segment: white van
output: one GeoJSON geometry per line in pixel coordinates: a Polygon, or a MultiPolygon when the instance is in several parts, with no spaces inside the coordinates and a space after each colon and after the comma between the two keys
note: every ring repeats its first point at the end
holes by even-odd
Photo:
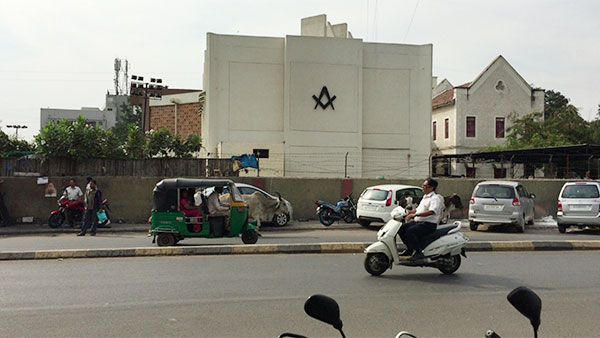
{"type": "Polygon", "coordinates": [[[362,192],[357,204],[357,216],[359,224],[363,226],[368,226],[373,222],[380,222],[384,224],[391,219],[390,212],[397,206],[400,199],[404,196],[409,196],[416,197],[414,202],[418,202],[425,195],[420,187],[394,184],[388,185],[380,185],[368,187],[362,192]]]}
{"type": "Polygon", "coordinates": [[[580,228],[587,226],[600,227],[600,183],[592,181],[584,181],[582,182],[568,182],[564,184],[558,197],[557,225],[560,233],[564,233],[568,227],[572,226],[580,228]]]}

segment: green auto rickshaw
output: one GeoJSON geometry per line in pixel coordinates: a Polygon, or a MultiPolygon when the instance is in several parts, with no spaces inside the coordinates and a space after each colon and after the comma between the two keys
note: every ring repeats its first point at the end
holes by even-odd
{"type": "MultiPolygon", "coordinates": [[[[159,246],[171,246],[185,238],[203,237],[208,238],[235,237],[241,234],[243,244],[255,244],[259,238],[255,222],[248,223],[248,207],[232,180],[224,179],[204,179],[170,178],[158,182],[153,191],[153,208],[150,222],[152,226],[148,233],[154,237],[153,241],[159,246]],[[227,186],[229,192],[228,203],[230,207],[229,217],[221,215],[210,215],[207,203],[207,193],[227,186]],[[190,191],[194,192],[191,196],[200,197],[201,201],[200,211],[195,212],[196,217],[186,217],[182,203],[187,204],[188,199],[182,197],[187,196],[190,191]],[[229,222],[229,229],[226,228],[229,222]]],[[[195,205],[192,201],[190,204],[195,205]]]]}

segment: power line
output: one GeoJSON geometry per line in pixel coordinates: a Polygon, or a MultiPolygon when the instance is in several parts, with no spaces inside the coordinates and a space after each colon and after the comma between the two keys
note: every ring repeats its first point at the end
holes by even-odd
{"type": "Polygon", "coordinates": [[[415,16],[420,0],[417,0],[412,16],[409,24],[403,41],[405,42],[409,32],[415,16]]]}

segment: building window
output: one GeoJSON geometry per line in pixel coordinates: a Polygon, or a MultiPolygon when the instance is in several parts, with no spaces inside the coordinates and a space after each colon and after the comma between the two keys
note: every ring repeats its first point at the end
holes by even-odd
{"type": "Polygon", "coordinates": [[[495,130],[496,138],[504,138],[505,136],[505,118],[503,117],[496,117],[495,124],[496,132],[495,130]]]}
{"type": "Polygon", "coordinates": [[[494,178],[506,178],[506,168],[494,168],[494,178]]]}
{"type": "Polygon", "coordinates": [[[476,135],[476,121],[475,117],[467,117],[466,120],[466,137],[475,137],[476,135]]]}
{"type": "Polygon", "coordinates": [[[476,176],[476,168],[472,167],[467,167],[466,170],[466,177],[471,178],[475,178],[476,176]]]}
{"type": "Polygon", "coordinates": [[[433,121],[433,132],[432,130],[433,140],[435,141],[437,137],[437,122],[435,121],[433,121]]]}
{"type": "Polygon", "coordinates": [[[449,120],[447,117],[444,122],[445,122],[445,130],[444,137],[445,139],[449,138],[449,120]]]}
{"type": "Polygon", "coordinates": [[[253,154],[256,155],[257,158],[269,158],[269,149],[253,149],[253,154]]]}

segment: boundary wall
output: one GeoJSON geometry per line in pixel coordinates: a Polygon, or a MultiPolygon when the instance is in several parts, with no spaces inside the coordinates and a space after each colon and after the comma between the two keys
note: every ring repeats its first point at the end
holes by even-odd
{"type": "MultiPolygon", "coordinates": [[[[337,179],[333,179],[232,177],[231,179],[237,182],[252,184],[274,194],[278,192],[286,199],[290,201],[294,209],[294,219],[299,220],[316,219],[315,208],[315,201],[319,199],[334,202],[351,192],[356,201],[366,187],[383,184],[403,184],[421,186],[423,180],[337,179]]],[[[120,177],[100,176],[95,178],[105,198],[109,199],[112,211],[111,217],[114,221],[121,219],[128,223],[147,222],[152,206],[152,192],[155,185],[163,177],[120,177]]],[[[4,182],[0,184],[0,191],[3,195],[5,203],[12,218],[34,217],[34,223],[46,223],[51,210],[57,209],[57,197],[45,197],[46,184],[37,184],[37,177],[2,177],[4,182]]],[[[536,194],[535,205],[536,219],[549,215],[556,217],[558,193],[566,180],[531,179],[533,180],[518,180],[532,193],[536,194]]],[[[465,209],[453,211],[453,218],[467,218],[469,200],[474,187],[482,180],[478,179],[455,179],[439,178],[438,192],[445,196],[455,192],[461,197],[465,209]]],[[[49,177],[49,182],[53,183],[60,192],[61,187],[67,184],[70,177],[49,177]]],[[[85,177],[74,177],[83,191],[85,185],[85,177]]]]}

